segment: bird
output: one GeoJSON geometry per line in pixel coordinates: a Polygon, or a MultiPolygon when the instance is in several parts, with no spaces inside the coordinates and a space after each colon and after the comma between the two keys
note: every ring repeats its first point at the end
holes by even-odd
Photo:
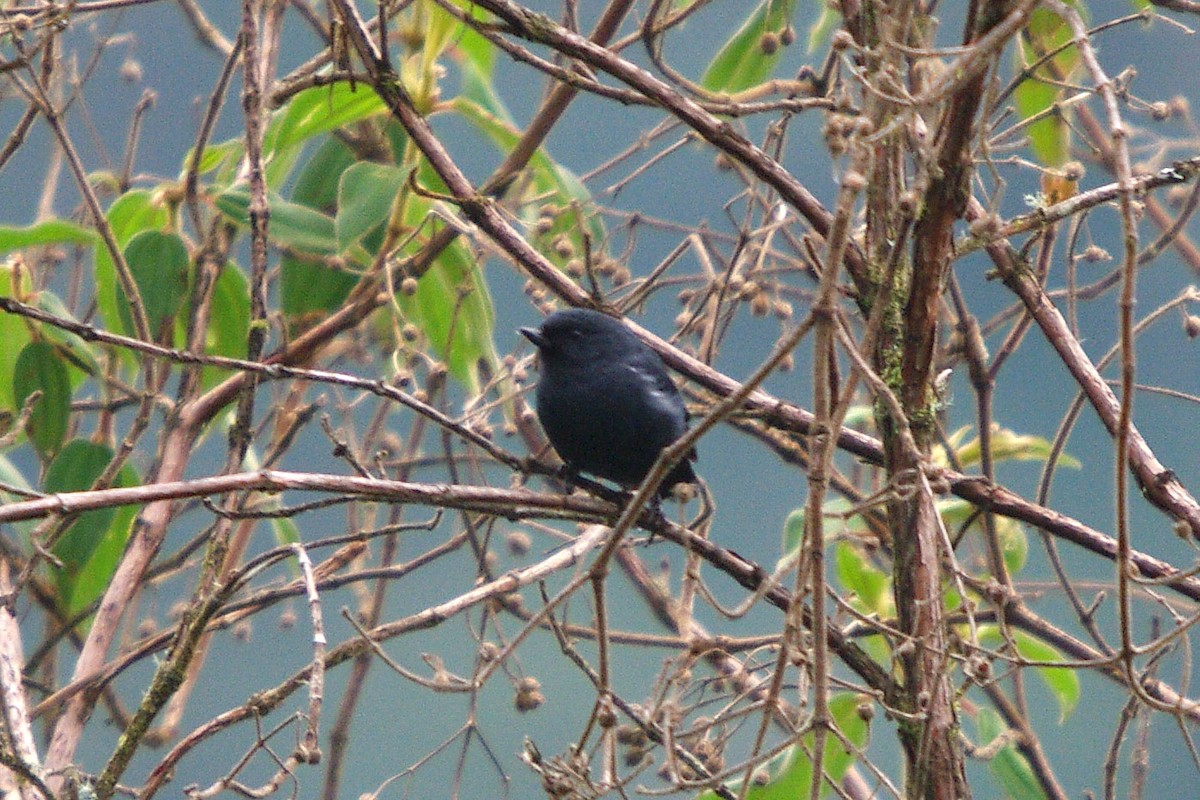
{"type": "MultiPolygon", "coordinates": [[[[518,331],[533,343],[539,355],[541,375],[536,392],[536,413],[553,447],[572,473],[587,473],[630,489],[642,482],[662,450],[683,436],[689,427],[686,407],[661,358],[626,326],[613,317],[591,309],[573,308],[552,313],[537,328],[523,327],[518,331]]],[[[697,458],[694,447],[666,475],[658,490],[658,497],[666,498],[677,483],[697,483],[691,462],[697,458]]]]}

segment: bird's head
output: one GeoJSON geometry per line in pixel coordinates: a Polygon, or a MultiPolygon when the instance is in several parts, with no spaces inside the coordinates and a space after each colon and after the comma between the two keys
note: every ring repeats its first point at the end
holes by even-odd
{"type": "Polygon", "coordinates": [[[640,340],[619,321],[602,313],[587,309],[573,308],[554,313],[545,319],[539,328],[525,327],[518,331],[534,344],[545,363],[584,364],[600,359],[613,357],[641,345],[640,340]]]}

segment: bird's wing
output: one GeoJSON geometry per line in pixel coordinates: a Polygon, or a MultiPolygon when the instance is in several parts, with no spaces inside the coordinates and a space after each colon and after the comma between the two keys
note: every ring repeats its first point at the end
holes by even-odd
{"type": "Polygon", "coordinates": [[[675,419],[678,424],[678,430],[672,432],[673,438],[678,435],[686,424],[687,412],[677,387],[655,356],[655,360],[645,359],[634,359],[626,366],[648,390],[645,395],[653,415],[675,419]]]}
{"type": "MultiPolygon", "coordinates": [[[[663,447],[672,443],[686,432],[688,425],[688,412],[678,389],[656,355],[651,359],[636,359],[627,367],[648,390],[641,396],[647,407],[643,418],[656,420],[649,433],[649,438],[658,440],[663,447]]],[[[683,460],[671,471],[663,488],[669,491],[669,486],[677,482],[695,482],[695,476],[689,463],[698,459],[694,448],[686,453],[683,460]]]]}

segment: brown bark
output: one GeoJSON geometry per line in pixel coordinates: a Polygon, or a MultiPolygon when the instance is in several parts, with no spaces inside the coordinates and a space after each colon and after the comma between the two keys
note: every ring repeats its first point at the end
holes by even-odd
{"type": "Polygon", "coordinates": [[[919,470],[930,449],[937,398],[931,386],[942,293],[953,256],[953,224],[963,216],[969,193],[976,122],[987,78],[986,65],[997,42],[983,39],[1018,27],[1030,4],[977,4],[964,43],[980,46],[976,62],[964,57],[961,69],[940,74],[916,69],[891,46],[894,41],[916,48],[928,47],[927,22],[915,6],[869,8],[847,24],[870,55],[864,58],[868,78],[879,91],[865,102],[874,130],[890,125],[894,131],[875,144],[867,210],[867,250],[871,255],[870,284],[858,286],[869,306],[888,302],[886,321],[872,358],[900,402],[902,420],[880,411],[887,475],[897,491],[888,505],[890,535],[894,551],[894,592],[900,627],[907,640],[896,643],[901,684],[900,711],[912,717],[900,722],[900,736],[906,759],[907,797],[947,800],[970,797],[951,678],[948,623],[942,597],[944,546],[933,495],[920,487],[919,470]],[[911,249],[906,257],[897,236],[913,213],[911,249]],[[906,91],[915,102],[909,107],[891,100],[906,91]],[[903,165],[915,160],[917,169],[909,178],[903,165]],[[901,74],[911,76],[903,90],[895,84],[901,74]],[[932,140],[926,144],[922,136],[928,123],[932,140]],[[896,115],[908,115],[908,121],[897,127],[896,115]],[[911,142],[917,145],[917,153],[906,152],[911,142]]]}

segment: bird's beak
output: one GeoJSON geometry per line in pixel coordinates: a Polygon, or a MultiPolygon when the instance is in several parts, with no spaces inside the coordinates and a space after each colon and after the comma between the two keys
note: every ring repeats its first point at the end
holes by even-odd
{"type": "Polygon", "coordinates": [[[532,342],[537,348],[542,349],[548,345],[548,341],[543,334],[540,329],[527,327],[523,327],[518,329],[520,333],[532,342]]]}

